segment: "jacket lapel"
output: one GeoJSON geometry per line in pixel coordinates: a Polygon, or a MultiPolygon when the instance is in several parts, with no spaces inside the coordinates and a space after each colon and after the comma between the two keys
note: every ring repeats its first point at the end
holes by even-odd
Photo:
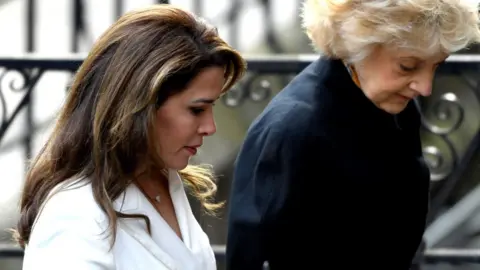
{"type": "MultiPolygon", "coordinates": [[[[177,269],[173,258],[159,247],[148,233],[146,224],[144,220],[140,218],[131,219],[127,218],[118,219],[119,226],[136,240],[144,247],[146,251],[150,253],[158,260],[171,270],[177,269]]],[[[114,206],[117,211],[127,214],[143,214],[150,217],[152,233],[156,228],[152,218],[159,213],[151,213],[151,210],[143,202],[143,196],[135,185],[130,185],[127,189],[123,196],[121,196],[114,202],[114,206]]]]}
{"type": "Polygon", "coordinates": [[[203,269],[210,269],[215,268],[216,263],[215,260],[215,256],[211,248],[209,239],[194,216],[186,193],[184,187],[183,182],[178,172],[174,170],[169,170],[170,191],[181,230],[183,238],[183,246],[189,249],[192,254],[194,254],[196,260],[199,265],[203,265],[203,269]]]}
{"type": "Polygon", "coordinates": [[[183,183],[180,177],[177,172],[173,170],[169,170],[169,189],[173,203],[177,219],[182,235],[184,245],[190,249],[192,248],[192,233],[191,231],[192,227],[190,223],[189,216],[192,213],[188,199],[185,193],[183,183]]]}

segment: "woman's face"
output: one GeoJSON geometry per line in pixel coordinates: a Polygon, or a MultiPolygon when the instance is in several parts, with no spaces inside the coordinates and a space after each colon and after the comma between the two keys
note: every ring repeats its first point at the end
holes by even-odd
{"type": "Polygon", "coordinates": [[[397,114],[404,110],[409,101],[420,95],[428,97],[431,93],[434,74],[438,65],[445,61],[448,55],[444,53],[438,53],[427,57],[417,54],[413,51],[382,47],[378,47],[371,55],[361,62],[354,65],[356,71],[358,75],[361,87],[366,96],[378,107],[392,114],[397,114]]]}
{"type": "Polygon", "coordinates": [[[209,67],[200,72],[198,76],[193,79],[184,91],[169,98],[157,111],[157,137],[160,149],[160,156],[162,160],[168,168],[179,170],[185,168],[188,164],[189,158],[196,154],[197,150],[203,143],[203,138],[216,133],[216,126],[214,121],[213,108],[214,103],[220,96],[225,82],[224,75],[224,69],[220,67],[209,67]]]}

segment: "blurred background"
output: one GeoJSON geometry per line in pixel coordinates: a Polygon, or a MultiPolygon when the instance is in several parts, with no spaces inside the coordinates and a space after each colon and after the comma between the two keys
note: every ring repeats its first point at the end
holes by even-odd
{"type": "MultiPolygon", "coordinates": [[[[14,226],[18,217],[18,201],[28,159],[37,153],[51,130],[54,119],[65,97],[69,80],[96,38],[123,13],[131,9],[161,2],[174,4],[199,14],[217,26],[222,37],[246,56],[249,63],[249,73],[216,107],[217,133],[208,139],[193,162],[211,163],[220,177],[218,198],[227,202],[234,160],[249,125],[274,95],[296,74],[317,57],[300,27],[299,10],[302,0],[176,0],[169,1],[135,0],[0,0],[0,35],[4,36],[0,46],[0,270],[21,270],[22,251],[12,245],[7,229],[14,226]]],[[[421,131],[424,154],[432,173],[432,194],[431,211],[426,232],[421,269],[480,269],[480,153],[479,149],[480,107],[480,48],[474,47],[450,57],[436,77],[432,96],[419,100],[423,111],[424,125],[421,131]]],[[[219,268],[223,269],[222,263],[226,233],[226,211],[217,218],[197,217],[208,234],[217,254],[219,268]]],[[[312,269],[320,268],[322,257],[319,249],[319,257],[312,261],[312,269]]],[[[352,226],[362,213],[345,213],[353,216],[352,226]]],[[[406,232],[392,231],[392,235],[406,232]]]]}

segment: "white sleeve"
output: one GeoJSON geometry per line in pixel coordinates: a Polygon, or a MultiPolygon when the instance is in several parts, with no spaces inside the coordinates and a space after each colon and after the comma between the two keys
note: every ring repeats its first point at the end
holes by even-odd
{"type": "Polygon", "coordinates": [[[85,198],[78,200],[69,197],[67,193],[60,192],[52,197],[47,203],[38,218],[32,231],[30,239],[26,248],[23,263],[23,270],[36,270],[40,269],[57,270],[114,270],[115,266],[114,257],[111,251],[110,246],[111,235],[107,229],[108,224],[104,215],[96,205],[89,200],[85,203],[85,198]]]}

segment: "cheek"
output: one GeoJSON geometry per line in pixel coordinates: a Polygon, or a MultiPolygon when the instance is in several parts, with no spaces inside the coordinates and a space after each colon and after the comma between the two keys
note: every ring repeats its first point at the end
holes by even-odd
{"type": "Polygon", "coordinates": [[[156,143],[158,144],[160,153],[162,159],[165,159],[167,153],[172,151],[172,145],[174,142],[175,138],[174,134],[176,129],[175,123],[169,116],[161,116],[157,117],[156,134],[156,143]]]}
{"type": "Polygon", "coordinates": [[[194,118],[187,114],[180,115],[178,113],[177,115],[159,118],[157,124],[157,142],[161,148],[161,152],[165,154],[168,153],[172,153],[185,146],[191,136],[194,125],[191,119],[194,118]]]}
{"type": "Polygon", "coordinates": [[[373,100],[381,101],[387,99],[392,95],[403,91],[408,88],[409,80],[403,77],[401,78],[397,76],[385,76],[381,77],[379,76],[376,81],[373,81],[368,85],[368,89],[365,89],[365,91],[369,97],[373,100]]]}
{"type": "Polygon", "coordinates": [[[394,85],[391,83],[395,80],[392,80],[393,74],[389,71],[390,69],[376,67],[370,67],[365,70],[366,71],[363,75],[363,80],[361,80],[361,87],[366,96],[372,100],[377,100],[385,98],[388,93],[392,91],[394,85]]]}

